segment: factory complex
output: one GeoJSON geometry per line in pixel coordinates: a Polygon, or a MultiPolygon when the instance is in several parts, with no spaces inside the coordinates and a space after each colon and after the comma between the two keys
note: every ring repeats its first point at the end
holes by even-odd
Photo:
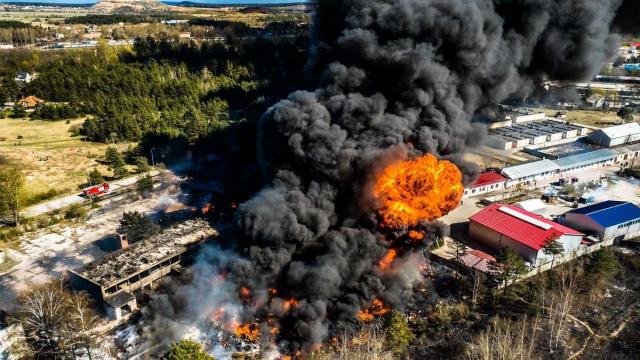
{"type": "MultiPolygon", "coordinates": [[[[623,167],[631,167],[640,155],[640,123],[630,123],[597,130],[587,130],[588,134],[579,130],[567,130],[564,138],[556,139],[557,135],[548,135],[551,142],[544,142],[541,135],[539,142],[531,137],[532,144],[549,145],[537,147],[513,147],[514,150],[520,149],[524,152],[540,159],[504,167],[499,172],[492,170],[487,175],[482,174],[478,180],[466,189],[465,196],[478,196],[492,191],[505,189],[521,183],[531,184],[543,179],[551,178],[557,176],[569,176],[575,172],[593,168],[615,165],[623,167]],[[498,173],[505,179],[497,178],[498,173]]],[[[495,136],[490,136],[490,142],[496,140],[495,136]]],[[[535,122],[526,124],[531,126],[535,122]]],[[[524,125],[515,125],[520,128],[524,125]]]]}
{"type": "Polygon", "coordinates": [[[468,273],[479,272],[490,275],[495,271],[493,265],[497,256],[505,247],[514,250],[526,263],[532,274],[620,242],[640,238],[640,211],[634,191],[638,180],[629,180],[631,185],[614,199],[607,197],[607,183],[614,185],[623,180],[616,175],[618,171],[636,167],[640,152],[640,124],[633,122],[600,129],[568,123],[559,119],[548,119],[544,115],[527,109],[521,110],[502,107],[508,114],[489,126],[489,138],[487,145],[493,149],[482,154],[487,157],[502,154],[507,158],[517,159],[500,168],[488,168],[478,176],[476,180],[465,188],[462,206],[466,208],[450,223],[465,226],[450,234],[450,243],[444,242],[449,251],[433,250],[434,257],[452,264],[453,268],[468,273]],[[465,252],[460,254],[455,244],[464,244],[465,252]],[[567,195],[567,191],[576,191],[577,195],[567,195]],[[609,175],[619,180],[610,180],[609,175]]]}

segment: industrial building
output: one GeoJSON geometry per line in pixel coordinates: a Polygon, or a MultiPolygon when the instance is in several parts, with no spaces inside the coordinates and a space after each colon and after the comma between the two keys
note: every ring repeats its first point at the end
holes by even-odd
{"type": "Polygon", "coordinates": [[[506,186],[507,179],[499,173],[494,171],[491,171],[482,173],[474,183],[470,186],[464,190],[463,197],[470,197],[479,195],[484,194],[490,192],[504,190],[506,186]]]}
{"type": "Polygon", "coordinates": [[[570,123],[549,119],[544,119],[512,124],[508,126],[492,128],[489,131],[489,137],[486,143],[491,147],[502,150],[515,150],[527,147],[536,148],[545,147],[566,142],[570,142],[586,136],[591,130],[587,128],[570,123]]]}
{"type": "Polygon", "coordinates": [[[617,152],[618,156],[615,161],[618,165],[619,164],[624,167],[632,167],[639,164],[637,159],[640,155],[640,143],[632,144],[617,147],[610,150],[617,152]]]}
{"type": "Polygon", "coordinates": [[[586,139],[591,143],[607,147],[612,147],[636,142],[640,141],[640,124],[633,122],[617,126],[600,129],[593,132],[586,139]]]}
{"type": "Polygon", "coordinates": [[[559,175],[568,174],[578,171],[582,171],[587,169],[619,164],[628,166],[631,160],[638,156],[639,148],[630,147],[623,149],[605,149],[585,151],[565,155],[552,160],[550,159],[544,159],[503,168],[501,173],[510,179],[506,182],[506,187],[510,187],[516,184],[523,183],[529,183],[559,175]]]}
{"type": "Polygon", "coordinates": [[[474,215],[470,218],[469,233],[471,238],[485,246],[497,251],[507,247],[514,249],[528,262],[533,266],[537,266],[552,261],[552,257],[544,254],[543,249],[547,241],[557,241],[561,243],[565,253],[569,253],[580,248],[583,237],[582,233],[539,216],[514,206],[499,204],[492,204],[474,215]]]}
{"type": "Polygon", "coordinates": [[[616,201],[606,201],[600,203],[569,211],[563,215],[562,220],[563,224],[593,236],[601,241],[630,239],[640,236],[640,208],[633,204],[628,202],[616,201]]]}
{"type": "Polygon", "coordinates": [[[173,272],[180,272],[182,262],[197,245],[218,234],[204,219],[190,220],[168,229],[159,234],[129,246],[108,255],[102,259],[87,265],[75,271],[70,271],[70,284],[73,289],[79,291],[86,291],[105,311],[111,318],[119,320],[125,315],[137,309],[137,304],[134,292],[144,287],[154,287],[160,279],[173,272]]]}
{"type": "Polygon", "coordinates": [[[551,177],[557,174],[559,170],[559,166],[551,160],[546,159],[530,162],[512,166],[506,167],[502,169],[502,174],[509,178],[507,182],[507,187],[509,187],[519,183],[534,182],[538,180],[551,177]]]}
{"type": "Polygon", "coordinates": [[[619,155],[617,152],[607,149],[600,149],[602,150],[589,151],[563,157],[552,161],[558,166],[558,170],[560,174],[575,172],[573,171],[583,170],[591,168],[602,167],[602,166],[614,164],[619,155]]]}

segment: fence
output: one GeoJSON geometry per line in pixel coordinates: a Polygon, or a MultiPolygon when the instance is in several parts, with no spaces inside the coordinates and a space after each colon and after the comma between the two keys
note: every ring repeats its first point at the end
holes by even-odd
{"type": "Polygon", "coordinates": [[[576,250],[562,256],[556,258],[551,261],[538,266],[523,276],[521,279],[525,279],[540,273],[550,270],[551,268],[563,263],[571,261],[578,258],[600,250],[605,247],[613,245],[615,243],[615,239],[612,239],[604,241],[588,246],[582,247],[576,250]]]}

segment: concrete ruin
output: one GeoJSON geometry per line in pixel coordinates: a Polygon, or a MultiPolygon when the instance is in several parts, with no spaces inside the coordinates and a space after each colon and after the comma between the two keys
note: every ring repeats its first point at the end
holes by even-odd
{"type": "Polygon", "coordinates": [[[118,320],[137,309],[137,304],[134,292],[145,287],[154,288],[163,277],[175,272],[180,272],[184,260],[198,245],[211,238],[217,236],[218,232],[202,219],[195,219],[187,221],[165,230],[159,234],[116,251],[95,262],[89,264],[75,271],[70,271],[70,285],[75,290],[88,292],[100,307],[101,305],[109,317],[118,320]]]}

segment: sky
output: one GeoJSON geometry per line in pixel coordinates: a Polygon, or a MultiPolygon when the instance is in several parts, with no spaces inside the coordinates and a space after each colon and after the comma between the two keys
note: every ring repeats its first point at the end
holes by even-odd
{"type": "MultiPolygon", "coordinates": [[[[306,0],[184,0],[185,1],[189,1],[197,3],[216,4],[269,4],[292,3],[303,3],[308,1],[306,0]]],[[[75,4],[80,4],[95,3],[99,1],[95,0],[0,0],[0,3],[22,2],[39,3],[52,3],[75,4]]],[[[172,2],[178,2],[183,0],[166,0],[172,2]]]]}

